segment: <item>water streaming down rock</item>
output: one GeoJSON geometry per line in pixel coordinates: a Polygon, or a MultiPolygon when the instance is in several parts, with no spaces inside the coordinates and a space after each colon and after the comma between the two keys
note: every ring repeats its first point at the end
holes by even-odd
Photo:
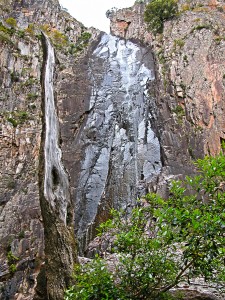
{"type": "Polygon", "coordinates": [[[45,69],[45,79],[44,83],[45,95],[45,121],[46,125],[45,132],[45,144],[44,148],[45,164],[44,191],[45,199],[50,203],[54,210],[58,211],[58,213],[61,219],[66,225],[67,211],[67,207],[69,199],[69,184],[68,177],[61,162],[62,156],[61,150],[59,146],[59,129],[58,118],[56,110],[54,96],[53,83],[55,60],[54,50],[48,38],[45,36],[46,43],[47,49],[47,57],[45,69]]]}
{"type": "Polygon", "coordinates": [[[42,266],[37,279],[37,284],[35,288],[35,295],[34,299],[49,299],[60,300],[64,298],[64,292],[68,285],[72,284],[72,278],[73,266],[77,259],[76,250],[76,244],[74,236],[73,209],[69,189],[69,182],[67,173],[64,169],[62,162],[62,155],[59,143],[59,123],[57,113],[56,103],[54,97],[54,77],[55,59],[54,50],[47,36],[43,35],[44,64],[43,67],[43,86],[44,96],[43,111],[44,115],[43,122],[43,140],[40,158],[39,181],[40,202],[44,231],[44,247],[45,262],[42,266]]]}
{"type": "Polygon", "coordinates": [[[87,122],[79,141],[85,151],[84,159],[82,163],[79,184],[77,189],[75,218],[78,234],[81,238],[81,243],[85,243],[83,238],[86,234],[87,241],[92,237],[91,229],[100,210],[100,220],[105,211],[109,211],[110,207],[127,207],[138,197],[146,193],[147,184],[160,172],[161,167],[159,142],[151,127],[151,113],[149,109],[149,102],[152,98],[148,95],[147,84],[154,80],[154,68],[153,59],[150,51],[129,41],[105,34],[96,48],[90,61],[90,78],[93,86],[87,122]],[[88,229],[89,233],[85,234],[88,229]]]}

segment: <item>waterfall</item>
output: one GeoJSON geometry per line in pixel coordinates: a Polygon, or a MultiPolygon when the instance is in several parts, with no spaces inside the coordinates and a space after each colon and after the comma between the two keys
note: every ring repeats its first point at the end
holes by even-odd
{"type": "Polygon", "coordinates": [[[53,79],[54,75],[55,59],[54,50],[47,36],[44,34],[46,43],[47,51],[47,55],[45,69],[44,87],[45,93],[45,136],[44,155],[45,159],[44,186],[44,195],[46,199],[52,207],[58,214],[61,220],[66,224],[67,214],[67,207],[69,196],[69,182],[68,177],[61,162],[62,156],[61,150],[59,146],[59,126],[56,108],[55,105],[54,92],[53,79]]]}
{"type": "Polygon", "coordinates": [[[90,61],[90,77],[92,84],[92,95],[90,101],[90,112],[79,142],[84,150],[84,159],[81,164],[81,173],[76,198],[76,227],[81,237],[95,220],[99,207],[104,205],[104,198],[109,206],[118,207],[125,207],[146,193],[147,184],[161,171],[160,144],[151,127],[151,113],[148,108],[151,98],[148,94],[147,84],[154,80],[154,64],[150,51],[130,41],[126,41],[114,36],[104,34],[90,61]]]}

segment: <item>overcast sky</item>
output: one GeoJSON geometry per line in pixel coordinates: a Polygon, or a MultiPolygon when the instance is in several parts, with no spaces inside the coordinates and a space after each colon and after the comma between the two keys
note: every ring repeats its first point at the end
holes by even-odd
{"type": "Polygon", "coordinates": [[[109,21],[106,17],[105,14],[107,10],[113,7],[121,8],[125,7],[129,7],[133,5],[136,0],[59,0],[60,4],[65,8],[67,8],[69,13],[73,16],[79,21],[83,23],[87,28],[92,26],[108,33],[109,33],[109,21]]]}

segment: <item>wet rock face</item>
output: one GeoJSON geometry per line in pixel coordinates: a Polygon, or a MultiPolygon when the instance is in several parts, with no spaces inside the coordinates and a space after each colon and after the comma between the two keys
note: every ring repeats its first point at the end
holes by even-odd
{"type": "Polygon", "coordinates": [[[187,4],[186,1],[179,1],[180,16],[164,24],[164,31],[162,35],[155,36],[135,28],[136,21],[143,25],[143,14],[135,16],[133,22],[130,17],[141,7],[137,5],[132,8],[119,10],[110,16],[112,32],[119,36],[125,37],[120,28],[120,19],[124,22],[130,22],[129,27],[126,33],[125,38],[138,37],[142,40],[151,42],[154,57],[156,65],[156,111],[153,106],[155,119],[154,125],[162,147],[163,169],[164,179],[169,175],[177,175],[192,172],[191,160],[209,154],[213,155],[221,151],[221,143],[224,139],[224,121],[223,114],[225,102],[224,79],[224,43],[223,39],[224,33],[224,1],[199,1],[195,0],[187,4]]]}
{"type": "Polygon", "coordinates": [[[151,114],[148,103],[152,100],[148,94],[147,83],[154,80],[154,68],[152,56],[149,50],[127,41],[108,35],[104,35],[89,61],[89,75],[92,89],[89,101],[89,108],[86,123],[77,142],[83,151],[83,155],[75,199],[76,203],[75,216],[76,227],[80,237],[95,220],[99,208],[108,211],[110,207],[125,207],[146,192],[147,183],[160,171],[161,167],[159,142],[151,127],[151,114]]]}

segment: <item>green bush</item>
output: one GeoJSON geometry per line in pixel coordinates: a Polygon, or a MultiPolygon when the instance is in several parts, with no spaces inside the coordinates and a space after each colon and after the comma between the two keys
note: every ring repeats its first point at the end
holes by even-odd
{"type": "Polygon", "coordinates": [[[224,237],[225,227],[225,157],[222,153],[216,157],[207,157],[196,162],[199,172],[195,177],[187,177],[182,181],[172,182],[170,199],[165,200],[155,194],[149,194],[133,208],[128,218],[125,211],[112,211],[112,219],[100,226],[101,233],[109,232],[114,239],[114,251],[119,259],[119,263],[112,274],[107,271],[104,261],[96,260],[83,267],[78,267],[75,277],[76,285],[66,292],[66,300],[81,299],[134,299],[138,300],[145,299],[171,299],[170,290],[182,281],[188,283],[192,279],[201,277],[208,281],[224,287],[225,277],[224,261],[225,251],[225,241],[224,237]]]}
{"type": "Polygon", "coordinates": [[[89,41],[92,35],[90,34],[92,33],[86,32],[82,32],[82,33],[78,38],[76,44],[70,44],[69,53],[72,54],[76,54],[78,53],[88,46],[89,41]]]}
{"type": "Polygon", "coordinates": [[[65,296],[65,300],[89,300],[87,299],[96,300],[109,300],[124,299],[119,296],[119,290],[115,286],[112,274],[108,271],[104,262],[101,259],[97,258],[96,259],[82,266],[77,265],[75,268],[75,273],[74,277],[75,281],[75,285],[66,291],[65,296]]]}
{"type": "Polygon", "coordinates": [[[177,15],[178,11],[177,1],[175,0],[153,0],[148,4],[147,3],[146,7],[144,15],[144,19],[148,26],[148,29],[152,31],[154,33],[162,33],[163,31],[164,21],[168,20],[177,15]]]}
{"type": "Polygon", "coordinates": [[[185,45],[185,41],[181,39],[175,39],[174,42],[174,47],[177,48],[177,47],[181,48],[185,45]]]}
{"type": "Polygon", "coordinates": [[[14,112],[8,113],[7,116],[7,121],[12,124],[12,126],[16,128],[17,126],[25,123],[29,118],[29,116],[27,112],[23,111],[16,111],[14,112]]]}
{"type": "Polygon", "coordinates": [[[16,263],[19,259],[18,257],[14,256],[11,250],[7,252],[7,262],[9,266],[9,270],[11,275],[13,275],[16,271],[17,270],[16,263]]]}
{"type": "Polygon", "coordinates": [[[17,26],[17,22],[14,18],[10,17],[11,18],[7,18],[5,21],[8,25],[14,28],[17,26]]]}
{"type": "Polygon", "coordinates": [[[30,100],[34,100],[38,98],[38,94],[34,93],[28,93],[27,95],[27,99],[30,100]]]}
{"type": "Polygon", "coordinates": [[[192,33],[196,30],[201,31],[199,30],[205,29],[209,29],[210,30],[212,28],[211,25],[207,24],[201,24],[203,25],[198,25],[193,28],[192,27],[191,33],[192,33]]]}

